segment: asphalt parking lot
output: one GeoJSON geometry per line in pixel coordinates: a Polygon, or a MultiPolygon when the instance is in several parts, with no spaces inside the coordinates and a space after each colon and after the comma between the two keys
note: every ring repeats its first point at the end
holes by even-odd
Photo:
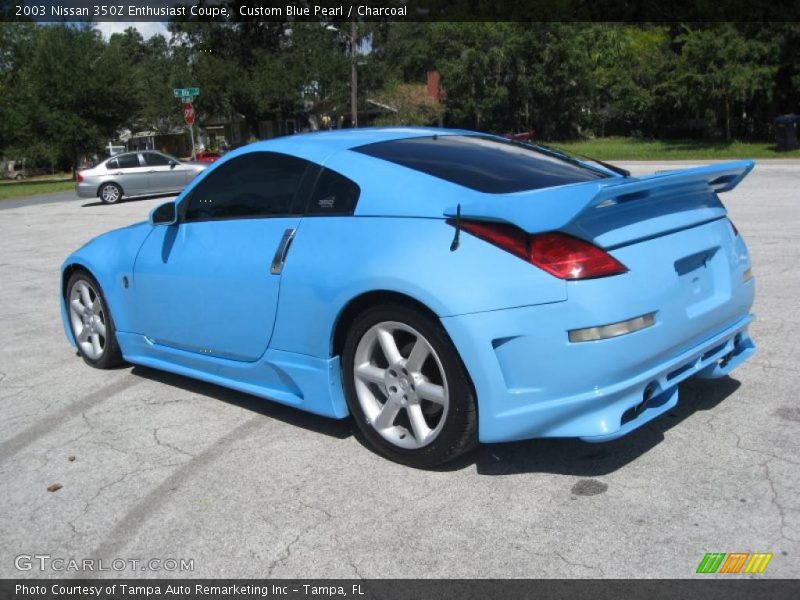
{"type": "MultiPolygon", "coordinates": [[[[757,355],[727,379],[684,383],[678,408],[621,440],[597,446],[567,439],[484,446],[442,472],[417,471],[385,461],[362,446],[351,422],[324,419],[208,384],[139,367],[97,372],[84,364],[64,340],[58,309],[59,265],[70,251],[99,233],[143,219],[162,197],[106,206],[70,194],[0,201],[0,577],[63,576],[63,572],[15,569],[18,555],[48,555],[52,558],[194,559],[193,572],[86,572],[83,576],[304,577],[691,577],[706,552],[770,552],[775,555],[762,577],[793,577],[800,573],[800,409],[796,390],[800,357],[800,161],[762,161],[740,187],[722,197],[752,253],[758,290],[752,334],[758,346],[757,355]],[[46,489],[55,482],[64,487],[52,493],[46,489]]],[[[635,174],[692,164],[628,163],[635,174]]]]}

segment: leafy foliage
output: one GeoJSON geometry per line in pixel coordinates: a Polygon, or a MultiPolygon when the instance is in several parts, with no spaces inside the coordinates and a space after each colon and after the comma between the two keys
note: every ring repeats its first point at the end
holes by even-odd
{"type": "Polygon", "coordinates": [[[376,120],[375,125],[436,125],[442,118],[445,108],[430,98],[424,85],[396,83],[376,95],[375,103],[387,108],[389,112],[376,120]]]}
{"type": "Polygon", "coordinates": [[[54,166],[73,167],[80,156],[99,150],[122,128],[166,132],[182,126],[179,104],[172,95],[173,87],[201,87],[195,106],[200,124],[212,118],[243,120],[254,138],[261,120],[304,115],[310,124],[323,123],[322,114],[348,114],[351,60],[357,61],[359,106],[389,105],[377,123],[427,124],[442,121],[446,125],[500,132],[532,128],[540,140],[559,140],[616,135],[673,138],[768,140],[775,115],[800,110],[800,23],[635,25],[579,23],[359,23],[360,54],[350,56],[350,28],[336,23],[235,23],[171,22],[168,39],[159,35],[146,41],[132,28],[105,41],[91,26],[41,25],[20,22],[0,24],[0,154],[10,158],[23,157],[54,166]],[[441,104],[432,103],[423,92],[426,73],[438,69],[444,91],[441,104]]]}
{"type": "Polygon", "coordinates": [[[106,46],[97,32],[87,27],[35,26],[25,28],[14,46],[15,56],[6,75],[12,83],[4,96],[9,106],[3,111],[10,114],[15,124],[6,147],[17,149],[29,158],[52,166],[77,163],[78,157],[95,149],[99,140],[110,138],[133,108],[133,100],[118,91],[128,84],[127,71],[118,69],[118,55],[106,46]]]}

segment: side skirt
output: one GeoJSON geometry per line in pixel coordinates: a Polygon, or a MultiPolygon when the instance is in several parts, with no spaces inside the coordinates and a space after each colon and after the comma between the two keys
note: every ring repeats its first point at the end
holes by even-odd
{"type": "Polygon", "coordinates": [[[339,357],[323,359],[306,355],[271,349],[267,350],[262,358],[254,362],[243,362],[207,356],[155,344],[146,337],[139,334],[117,332],[117,337],[124,359],[130,363],[170,372],[215,384],[298,408],[319,415],[336,418],[343,418],[349,415],[341,381],[341,369],[339,357]]]}

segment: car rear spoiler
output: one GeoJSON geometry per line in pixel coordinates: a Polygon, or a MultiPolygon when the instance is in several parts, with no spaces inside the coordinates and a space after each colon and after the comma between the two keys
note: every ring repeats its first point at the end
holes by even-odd
{"type": "Polygon", "coordinates": [[[590,211],[634,202],[638,203],[652,200],[685,199],[689,197],[706,197],[710,194],[729,191],[736,187],[754,167],[754,160],[743,160],[661,173],[635,178],[612,177],[595,181],[530,191],[502,194],[480,194],[444,211],[445,217],[455,217],[460,208],[460,217],[465,219],[488,220],[513,224],[530,233],[569,229],[570,224],[584,217],[595,217],[590,211]]]}

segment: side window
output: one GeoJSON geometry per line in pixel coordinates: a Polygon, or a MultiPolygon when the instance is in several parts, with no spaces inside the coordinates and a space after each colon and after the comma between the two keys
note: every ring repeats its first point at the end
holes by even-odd
{"type": "Polygon", "coordinates": [[[109,160],[106,164],[106,169],[109,170],[114,170],[119,168],[118,160],[115,158],[116,159],[109,160]]]}
{"type": "Polygon", "coordinates": [[[169,166],[169,160],[166,156],[152,152],[148,152],[143,154],[146,166],[169,166]]]}
{"type": "Polygon", "coordinates": [[[360,193],[360,188],[355,182],[332,170],[325,168],[320,174],[308,205],[307,214],[322,215],[350,215],[354,212],[360,193]]]}
{"type": "Polygon", "coordinates": [[[118,168],[123,169],[136,168],[141,166],[138,158],[138,154],[134,153],[130,154],[124,154],[117,157],[118,164],[118,168]]]}
{"type": "Polygon", "coordinates": [[[300,185],[309,163],[303,159],[272,152],[251,152],[224,163],[210,172],[192,191],[184,219],[190,221],[245,217],[263,217],[290,214],[300,185]]]}

